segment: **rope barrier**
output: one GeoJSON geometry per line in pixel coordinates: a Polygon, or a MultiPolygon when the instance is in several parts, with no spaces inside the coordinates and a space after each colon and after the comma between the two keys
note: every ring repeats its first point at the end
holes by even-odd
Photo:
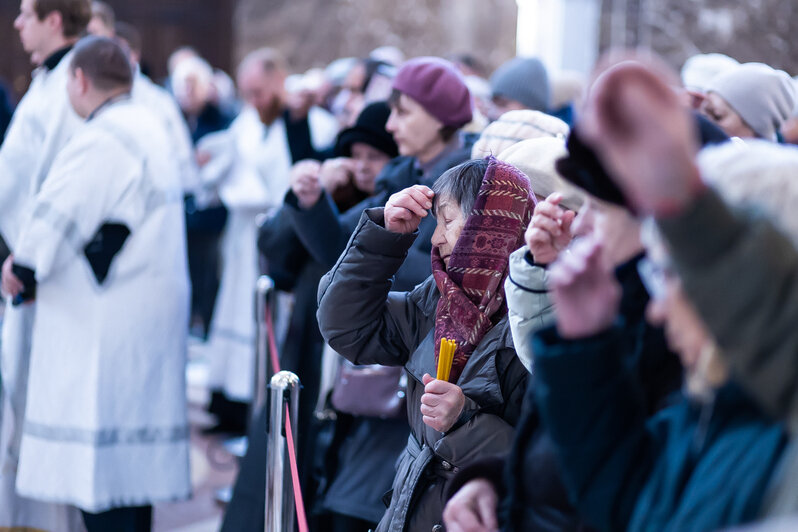
{"type": "MultiPolygon", "coordinates": [[[[308,532],[309,530],[304,504],[298,470],[294,438],[291,423],[288,404],[285,408],[285,430],[294,495],[295,507],[297,515],[299,532],[308,532]]],[[[274,373],[279,373],[280,369],[279,357],[275,337],[272,317],[270,308],[267,306],[265,313],[270,356],[274,373]]]]}

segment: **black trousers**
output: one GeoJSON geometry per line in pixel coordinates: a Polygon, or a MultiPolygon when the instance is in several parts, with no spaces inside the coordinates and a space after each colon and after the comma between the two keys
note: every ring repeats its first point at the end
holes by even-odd
{"type": "Polygon", "coordinates": [[[81,511],[87,532],[151,532],[152,522],[152,514],[153,510],[152,506],[143,506],[139,507],[130,507],[116,508],[103,512],[94,514],[81,511]]]}

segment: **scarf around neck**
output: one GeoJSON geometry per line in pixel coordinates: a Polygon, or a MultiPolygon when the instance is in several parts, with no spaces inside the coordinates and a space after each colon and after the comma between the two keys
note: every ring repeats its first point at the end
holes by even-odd
{"type": "Polygon", "coordinates": [[[441,258],[437,246],[432,249],[432,272],[440,294],[436,314],[434,340],[436,365],[438,360],[441,338],[456,340],[457,346],[448,382],[457,383],[469,358],[489,330],[503,317],[507,310],[504,294],[504,282],[508,274],[510,254],[523,245],[524,232],[531,219],[535,201],[528,178],[516,168],[491,157],[474,205],[450,256],[448,270],[441,258]]]}

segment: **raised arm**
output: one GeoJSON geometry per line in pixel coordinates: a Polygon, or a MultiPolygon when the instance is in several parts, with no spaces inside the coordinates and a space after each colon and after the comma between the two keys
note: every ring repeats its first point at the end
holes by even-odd
{"type": "Polygon", "coordinates": [[[425,300],[428,291],[437,289],[431,279],[410,293],[390,292],[393,282],[392,277],[404,261],[407,251],[415,239],[415,234],[394,233],[385,229],[382,208],[363,212],[360,223],[350,239],[345,250],[331,271],[326,274],[320,282],[318,319],[322,335],[337,352],[356,364],[404,365],[412,352],[434,324],[434,307],[423,308],[420,302],[425,300]]]}
{"type": "Polygon", "coordinates": [[[795,325],[798,315],[798,254],[792,242],[779,233],[770,222],[745,213],[733,211],[702,182],[695,162],[696,142],[689,115],[679,104],[660,68],[636,62],[617,65],[605,72],[593,88],[583,125],[590,141],[631,204],[641,212],[654,216],[670,247],[671,254],[687,293],[723,351],[737,378],[772,414],[789,418],[792,430],[798,429],[798,375],[798,330],[795,325]]]}

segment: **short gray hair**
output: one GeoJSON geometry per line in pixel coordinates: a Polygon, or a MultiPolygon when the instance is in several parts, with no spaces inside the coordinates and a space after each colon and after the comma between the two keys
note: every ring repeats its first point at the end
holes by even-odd
{"type": "Polygon", "coordinates": [[[243,70],[253,64],[259,64],[263,71],[269,74],[276,72],[285,73],[287,69],[285,60],[281,53],[273,48],[264,47],[253,51],[247,54],[241,62],[238,69],[239,76],[243,70]]]}
{"type": "Polygon", "coordinates": [[[432,188],[435,195],[433,201],[433,213],[437,212],[438,202],[441,198],[449,198],[458,203],[465,218],[470,215],[481,186],[489,164],[488,159],[472,159],[446,171],[436,180],[432,188]]]}

